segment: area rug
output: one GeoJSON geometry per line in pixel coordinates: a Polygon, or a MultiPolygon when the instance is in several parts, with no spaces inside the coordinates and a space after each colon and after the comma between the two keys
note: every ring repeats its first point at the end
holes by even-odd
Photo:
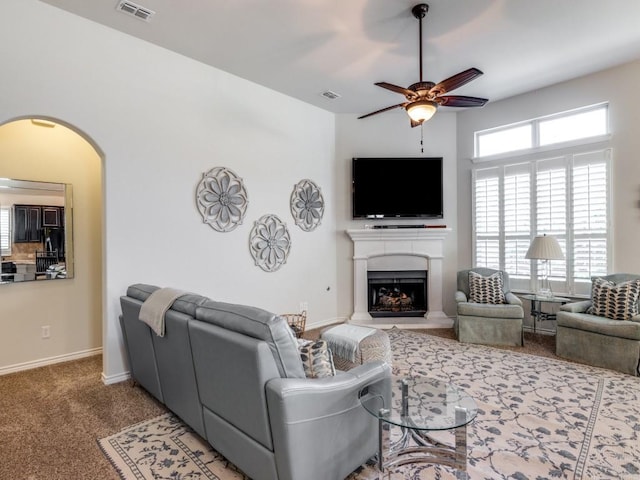
{"type": "MultiPolygon", "coordinates": [[[[640,379],[604,369],[483,346],[473,345],[399,329],[388,330],[392,345],[394,373],[400,375],[426,376],[454,383],[468,392],[478,404],[478,416],[468,428],[468,479],[473,480],[515,479],[520,480],[567,479],[574,480],[605,479],[640,480],[640,379]]],[[[247,480],[245,476],[216,452],[192,430],[170,413],[127,428],[112,436],[99,440],[99,444],[123,479],[184,479],[247,480]]],[[[400,466],[392,471],[390,478],[396,480],[456,479],[456,471],[449,467],[426,464],[400,466]]],[[[349,476],[347,480],[373,480],[378,476],[372,466],[365,465],[349,476]]]]}

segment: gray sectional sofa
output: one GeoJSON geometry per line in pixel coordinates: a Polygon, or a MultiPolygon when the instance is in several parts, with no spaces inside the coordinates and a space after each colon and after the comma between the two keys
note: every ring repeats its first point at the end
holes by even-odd
{"type": "Polygon", "coordinates": [[[165,315],[165,335],[160,337],[138,318],[142,304],[157,287],[143,284],[129,286],[126,296],[121,297],[122,314],[120,320],[132,378],[179,417],[223,455],[254,480],[341,480],[377,453],[377,422],[360,404],[360,395],[388,395],[390,390],[390,366],[383,362],[372,362],[328,378],[310,379],[305,377],[295,338],[284,318],[253,307],[218,302],[198,295],[186,294],[177,299],[165,315]]]}

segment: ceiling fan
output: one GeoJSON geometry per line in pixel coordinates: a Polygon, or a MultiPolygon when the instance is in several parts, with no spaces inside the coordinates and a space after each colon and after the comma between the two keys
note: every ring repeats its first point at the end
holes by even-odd
{"type": "Polygon", "coordinates": [[[435,113],[438,106],[459,107],[481,107],[489,100],[484,98],[455,95],[444,95],[447,93],[458,88],[484,74],[478,68],[470,68],[436,84],[429,81],[423,81],[422,55],[422,21],[429,9],[428,4],[418,4],[412,8],[412,15],[419,20],[419,55],[420,81],[405,88],[385,82],[379,82],[374,85],[405,95],[405,102],[378,110],[357,118],[362,119],[400,107],[405,109],[410,118],[411,126],[415,127],[430,119],[435,113]]]}

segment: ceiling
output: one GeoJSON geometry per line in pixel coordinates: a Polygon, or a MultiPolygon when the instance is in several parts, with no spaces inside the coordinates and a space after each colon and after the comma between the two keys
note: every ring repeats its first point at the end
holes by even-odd
{"type": "MultiPolygon", "coordinates": [[[[78,15],[192,58],[332,112],[362,114],[405,101],[402,96],[375,86],[375,82],[384,81],[405,87],[419,80],[418,47],[418,21],[411,15],[411,8],[419,1],[401,0],[137,0],[132,2],[155,12],[148,22],[118,11],[119,0],[40,0],[78,15]],[[331,101],[320,94],[328,90],[341,94],[331,101]]],[[[485,72],[483,76],[457,90],[455,94],[485,97],[495,101],[640,58],[640,0],[426,0],[431,9],[423,22],[424,80],[438,82],[470,67],[476,67],[485,72]]]]}

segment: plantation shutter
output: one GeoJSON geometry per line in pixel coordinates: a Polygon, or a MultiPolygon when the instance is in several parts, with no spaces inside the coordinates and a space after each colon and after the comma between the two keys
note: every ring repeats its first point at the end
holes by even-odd
{"type": "Polygon", "coordinates": [[[530,244],[531,220],[531,194],[530,163],[524,163],[504,167],[504,189],[503,198],[505,243],[504,244],[504,268],[511,276],[527,278],[530,274],[530,261],[524,258],[530,244]]]}
{"type": "Polygon", "coordinates": [[[474,170],[474,207],[475,252],[476,265],[496,269],[500,269],[500,173],[498,169],[474,170]]]}
{"type": "Polygon", "coordinates": [[[11,255],[11,238],[12,234],[11,225],[11,207],[0,207],[0,255],[5,256],[11,255]]]}
{"type": "Polygon", "coordinates": [[[573,160],[572,191],[573,205],[572,213],[573,219],[573,245],[574,279],[588,281],[593,275],[607,275],[607,237],[608,161],[610,154],[609,149],[574,155],[573,160]]]}
{"type": "MultiPolygon", "coordinates": [[[[536,185],[536,234],[541,235],[545,234],[554,236],[558,241],[562,250],[566,255],[567,231],[567,165],[564,157],[560,157],[537,162],[536,185]]],[[[550,264],[550,278],[559,281],[566,281],[566,260],[552,260],[550,264]]]]}

